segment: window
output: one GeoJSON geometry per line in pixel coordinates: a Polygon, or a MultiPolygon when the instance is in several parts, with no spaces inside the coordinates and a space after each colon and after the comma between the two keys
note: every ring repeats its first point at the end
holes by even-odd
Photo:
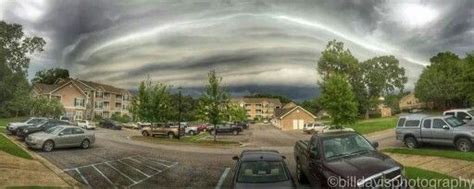
{"type": "Polygon", "coordinates": [[[63,133],[63,135],[68,135],[72,134],[73,130],[73,128],[68,128],[64,129],[61,133],[63,133]]]}
{"type": "Polygon", "coordinates": [[[256,104],[256,107],[262,107],[262,104],[256,104]]]}
{"type": "Polygon", "coordinates": [[[82,129],[78,128],[74,128],[73,130],[73,134],[83,134],[84,132],[82,129]]]}
{"type": "Polygon", "coordinates": [[[458,112],[456,117],[461,120],[465,120],[467,118],[465,117],[470,117],[467,113],[463,112],[458,112]]]}
{"type": "Polygon", "coordinates": [[[283,162],[279,161],[245,161],[240,164],[240,167],[237,178],[237,182],[242,183],[269,183],[280,182],[289,180],[289,178],[284,167],[283,162]]]}
{"type": "Polygon", "coordinates": [[[405,122],[405,127],[415,127],[419,126],[420,122],[420,120],[409,120],[405,122]]]}
{"type": "Polygon", "coordinates": [[[104,104],[102,101],[96,101],[95,104],[95,108],[99,108],[99,109],[103,108],[104,104]]]}
{"type": "Polygon", "coordinates": [[[425,120],[424,119],[423,126],[423,127],[428,129],[431,128],[431,120],[429,119],[425,120]]]}
{"type": "Polygon", "coordinates": [[[432,128],[437,129],[442,129],[445,124],[446,126],[446,123],[441,119],[435,119],[433,120],[433,124],[432,128]]]}
{"type": "Polygon", "coordinates": [[[447,116],[454,116],[456,114],[453,112],[448,112],[444,114],[447,116]]]}
{"type": "Polygon", "coordinates": [[[103,97],[103,92],[101,91],[97,91],[96,93],[96,97],[101,98],[103,97]]]}
{"type": "Polygon", "coordinates": [[[75,98],[74,101],[74,106],[77,107],[85,107],[85,99],[81,98],[75,98]]]}
{"type": "Polygon", "coordinates": [[[405,118],[400,118],[397,125],[398,127],[402,127],[404,124],[406,120],[405,118]]]}

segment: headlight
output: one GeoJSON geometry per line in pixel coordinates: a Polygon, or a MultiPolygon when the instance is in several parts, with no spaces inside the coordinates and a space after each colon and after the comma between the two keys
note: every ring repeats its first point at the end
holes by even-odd
{"type": "Polygon", "coordinates": [[[22,131],[26,132],[24,133],[27,133],[29,131],[26,129],[22,131]]]}

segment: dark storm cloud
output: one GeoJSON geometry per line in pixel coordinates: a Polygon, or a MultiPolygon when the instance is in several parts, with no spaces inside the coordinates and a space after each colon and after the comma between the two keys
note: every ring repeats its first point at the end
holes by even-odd
{"type": "Polygon", "coordinates": [[[328,40],[335,39],[342,41],[360,61],[376,56],[394,54],[406,70],[409,81],[406,88],[411,89],[425,65],[429,64],[429,58],[438,52],[449,50],[461,55],[473,51],[474,37],[474,2],[469,0],[439,1],[421,1],[332,0],[262,1],[258,0],[240,1],[229,0],[215,1],[140,0],[135,1],[97,0],[46,0],[26,1],[0,0],[0,19],[22,24],[28,33],[44,37],[47,42],[46,52],[33,57],[29,75],[40,69],[59,66],[70,69],[73,76],[129,88],[133,88],[148,75],[155,80],[186,88],[197,94],[206,82],[207,71],[215,68],[224,78],[224,83],[237,95],[269,91],[287,95],[297,99],[309,98],[317,94],[315,65],[328,40]]]}

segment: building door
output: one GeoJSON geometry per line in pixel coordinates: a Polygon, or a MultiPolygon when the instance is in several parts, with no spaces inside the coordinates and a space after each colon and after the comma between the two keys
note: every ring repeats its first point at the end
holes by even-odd
{"type": "Polygon", "coordinates": [[[298,120],[298,129],[303,129],[304,127],[304,120],[298,120]]]}
{"type": "Polygon", "coordinates": [[[294,130],[298,129],[298,120],[293,120],[293,129],[296,129],[294,130]]]}

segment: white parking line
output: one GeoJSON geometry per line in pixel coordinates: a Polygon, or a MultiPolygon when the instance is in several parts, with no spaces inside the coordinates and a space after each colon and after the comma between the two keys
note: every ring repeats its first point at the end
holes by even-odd
{"type": "Polygon", "coordinates": [[[89,188],[91,187],[88,181],[87,180],[82,174],[79,170],[80,169],[76,168],[75,171],[79,174],[81,178],[86,184],[89,188]]]}
{"type": "Polygon", "coordinates": [[[110,179],[106,176],[94,165],[91,166],[101,175],[113,186],[115,187],[113,188],[117,188],[110,179]]]}
{"type": "Polygon", "coordinates": [[[134,183],[138,183],[136,181],[132,179],[124,173],[120,171],[109,163],[109,162],[104,163],[116,171],[120,174],[128,179],[134,183]]]}
{"type": "MultiPolygon", "coordinates": [[[[149,177],[146,178],[139,181],[138,182],[128,186],[128,188],[129,188],[135,185],[145,181],[146,180],[162,172],[158,172],[154,174],[149,177]]],[[[177,162],[176,161],[173,165],[163,170],[164,171],[171,168],[172,167],[173,167],[179,163],[177,162]]]]}
{"type": "Polygon", "coordinates": [[[157,169],[147,165],[144,163],[134,159],[132,157],[128,158],[130,160],[140,164],[144,164],[142,165],[148,168],[158,172],[162,172],[162,170],[157,169]]]}
{"type": "Polygon", "coordinates": [[[136,171],[142,174],[147,177],[149,177],[151,176],[143,172],[129,164],[121,161],[121,160],[116,161],[118,162],[129,167],[130,167],[136,171]]]}
{"type": "Polygon", "coordinates": [[[226,168],[220,178],[218,182],[216,187],[215,188],[215,189],[219,189],[221,188],[223,183],[224,183],[225,179],[227,176],[230,170],[230,168],[226,168]]]}

